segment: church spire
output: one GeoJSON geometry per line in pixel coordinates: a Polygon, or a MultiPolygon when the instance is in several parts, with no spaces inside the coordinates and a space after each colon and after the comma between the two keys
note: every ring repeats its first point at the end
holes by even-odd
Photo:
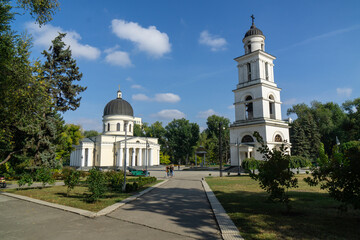
{"type": "Polygon", "coordinates": [[[252,24],[254,27],[254,20],[255,18],[253,14],[251,16],[252,20],[252,24]]]}
{"type": "Polygon", "coordinates": [[[122,93],[120,89],[120,83],[119,86],[119,90],[117,92],[117,98],[120,99],[122,98],[122,93]]]}

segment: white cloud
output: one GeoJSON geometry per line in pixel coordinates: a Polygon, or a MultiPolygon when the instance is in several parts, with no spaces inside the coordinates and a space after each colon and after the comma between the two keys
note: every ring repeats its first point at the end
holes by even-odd
{"type": "Polygon", "coordinates": [[[209,109],[205,111],[200,111],[197,115],[198,118],[207,118],[212,115],[216,114],[216,113],[213,109],[209,109]]]}
{"type": "Polygon", "coordinates": [[[109,54],[105,57],[105,61],[110,64],[113,65],[115,65],[123,67],[128,67],[133,66],[130,59],[128,54],[127,52],[119,51],[113,51],[115,52],[107,53],[109,54]]]}
{"type": "Polygon", "coordinates": [[[132,99],[134,100],[141,101],[150,101],[151,99],[147,96],[144,94],[134,94],[136,95],[132,95],[132,99]]]}
{"type": "Polygon", "coordinates": [[[291,98],[286,100],[283,102],[283,105],[293,105],[299,102],[298,101],[296,98],[291,98]]]}
{"type": "Polygon", "coordinates": [[[187,116],[184,113],[176,109],[166,109],[154,114],[152,114],[152,117],[164,119],[170,119],[168,120],[177,119],[185,118],[187,116]]]}
{"type": "Polygon", "coordinates": [[[200,33],[199,43],[210,47],[212,51],[225,50],[225,46],[227,43],[225,39],[214,35],[212,35],[206,30],[205,30],[200,33]]]}
{"type": "Polygon", "coordinates": [[[143,87],[141,85],[135,84],[130,86],[132,87],[130,88],[137,89],[143,89],[143,87]]]}
{"type": "Polygon", "coordinates": [[[37,24],[28,22],[26,23],[26,27],[31,34],[34,38],[34,44],[40,46],[48,48],[51,44],[51,41],[57,36],[59,32],[66,33],[66,37],[63,40],[66,45],[70,46],[73,56],[78,57],[94,60],[99,57],[101,52],[98,48],[91,46],[87,44],[80,44],[81,36],[77,32],[73,31],[67,31],[59,27],[52,26],[51,24],[44,25],[40,28],[37,24]]]}
{"type": "Polygon", "coordinates": [[[148,28],[144,28],[137,23],[133,22],[128,22],[124,20],[118,19],[114,19],[111,26],[113,33],[117,35],[119,38],[129,40],[133,42],[137,47],[141,51],[147,52],[149,54],[154,57],[161,57],[165,54],[171,51],[171,46],[168,35],[159,31],[155,26],[149,26],[148,28]]]}
{"type": "Polygon", "coordinates": [[[226,108],[230,109],[234,109],[235,107],[235,105],[230,105],[226,108]]]}
{"type": "MultiPolygon", "coordinates": [[[[178,95],[171,93],[158,93],[160,94],[156,94],[154,98],[151,98],[143,94],[137,94],[132,96],[133,100],[144,101],[151,101],[162,102],[175,103],[180,101],[181,99],[178,95]]],[[[142,87],[139,85],[134,85],[132,86],[132,88],[136,88],[137,86],[138,86],[142,87]],[[133,87],[134,86],[136,86],[136,87],[133,87]]]]}
{"type": "Polygon", "coordinates": [[[338,96],[345,97],[350,97],[352,93],[352,89],[350,88],[338,88],[336,89],[338,96]]]}
{"type": "Polygon", "coordinates": [[[180,97],[178,95],[171,93],[159,93],[161,94],[156,94],[154,100],[158,102],[164,102],[175,103],[180,101],[180,97]]]}
{"type": "Polygon", "coordinates": [[[124,80],[131,82],[134,80],[130,77],[128,77],[124,80]]]}

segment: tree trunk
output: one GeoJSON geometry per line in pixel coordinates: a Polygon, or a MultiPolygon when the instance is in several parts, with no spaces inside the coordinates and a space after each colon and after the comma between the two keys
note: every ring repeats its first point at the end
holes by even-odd
{"type": "Polygon", "coordinates": [[[0,165],[4,164],[8,161],[10,160],[11,156],[15,153],[21,151],[19,150],[15,151],[14,151],[10,153],[9,154],[6,158],[4,158],[6,159],[1,162],[0,161],[0,165]]]}

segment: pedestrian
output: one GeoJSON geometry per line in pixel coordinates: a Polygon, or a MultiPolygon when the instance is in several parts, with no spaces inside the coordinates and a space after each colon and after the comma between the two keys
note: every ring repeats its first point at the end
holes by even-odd
{"type": "Polygon", "coordinates": [[[169,177],[169,166],[167,164],[166,169],[166,177],[169,177]]]}
{"type": "Polygon", "coordinates": [[[174,175],[174,165],[171,165],[170,168],[170,176],[173,177],[174,175]]]}

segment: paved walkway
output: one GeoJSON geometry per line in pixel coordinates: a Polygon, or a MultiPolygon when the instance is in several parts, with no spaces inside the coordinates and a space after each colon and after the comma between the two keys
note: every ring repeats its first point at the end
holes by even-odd
{"type": "MultiPolygon", "coordinates": [[[[92,219],[75,214],[52,208],[0,195],[0,237],[6,239],[105,239],[221,239],[218,227],[200,181],[202,177],[208,176],[209,172],[191,172],[181,171],[175,172],[176,176],[164,184],[134,201],[105,216],[92,219]]],[[[164,177],[164,171],[152,171],[152,175],[159,177],[164,177]]],[[[217,174],[212,172],[213,176],[217,174]]]]}

